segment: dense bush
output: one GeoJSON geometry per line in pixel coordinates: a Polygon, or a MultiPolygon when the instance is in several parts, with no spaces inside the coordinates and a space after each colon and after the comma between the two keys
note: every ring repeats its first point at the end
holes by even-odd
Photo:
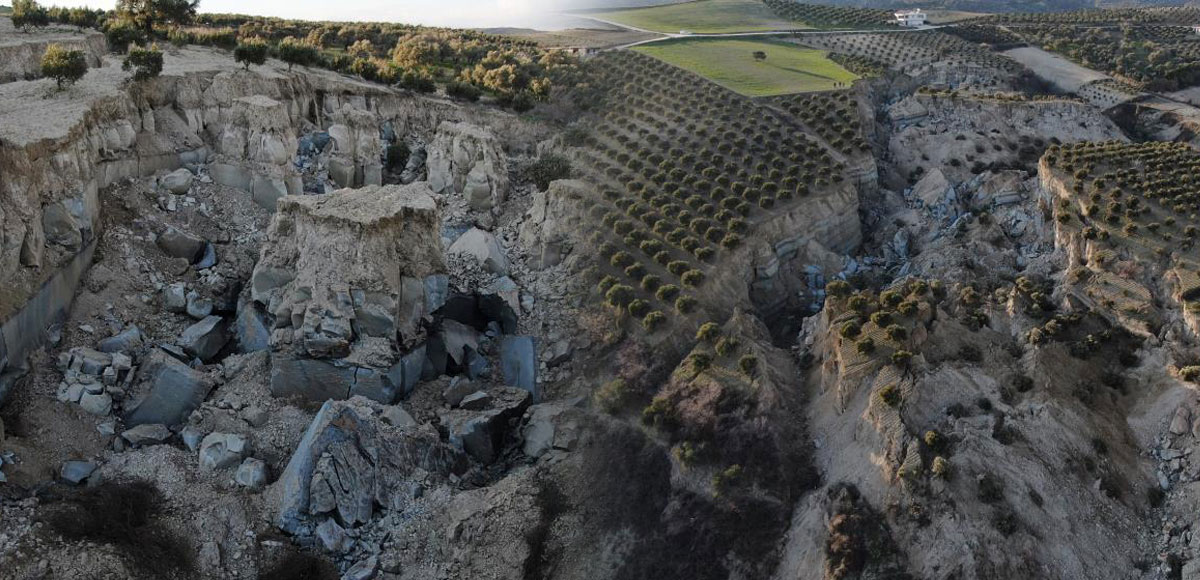
{"type": "Polygon", "coordinates": [[[756,356],[747,354],[741,357],[738,362],[739,368],[742,372],[748,376],[753,376],[758,366],[758,359],[756,356]]]}
{"type": "Polygon", "coordinates": [[[606,383],[597,390],[594,395],[594,400],[599,407],[606,412],[611,413],[616,413],[627,403],[630,395],[630,389],[626,381],[620,378],[616,378],[606,383]]]}
{"type": "Polygon", "coordinates": [[[877,395],[882,402],[891,407],[898,407],[902,399],[902,394],[898,385],[894,384],[889,384],[882,387],[877,391],[877,395]]]}
{"type": "Polygon", "coordinates": [[[82,78],[89,71],[84,51],[67,49],[58,44],[50,44],[46,49],[41,62],[41,69],[44,76],[54,79],[60,91],[64,84],[72,84],[82,78]]]}
{"type": "Polygon", "coordinates": [[[250,65],[262,65],[266,63],[267,58],[269,51],[268,45],[263,41],[256,39],[249,39],[240,42],[234,50],[234,55],[235,61],[243,65],[246,70],[249,70],[250,65]]]}
{"type": "Polygon", "coordinates": [[[524,173],[525,178],[535,184],[539,190],[546,190],[552,181],[571,178],[572,169],[571,164],[567,158],[556,154],[547,154],[538,158],[538,160],[526,167],[524,173]]]}
{"type": "Polygon", "coordinates": [[[12,12],[10,17],[15,28],[19,28],[26,32],[31,28],[41,28],[50,25],[50,18],[46,9],[33,0],[12,0],[12,12]]]}
{"type": "Polygon", "coordinates": [[[452,81],[446,85],[446,93],[449,97],[470,102],[478,101],[482,93],[479,88],[469,83],[458,81],[452,81]]]}
{"type": "Polygon", "coordinates": [[[127,564],[140,572],[139,577],[166,578],[191,571],[191,551],[186,543],[159,523],[158,519],[164,507],[162,495],[154,485],[145,481],[107,481],[85,489],[69,491],[62,500],[45,506],[41,516],[48,528],[69,541],[110,545],[117,549],[127,564]]]}
{"type": "Polygon", "coordinates": [[[644,328],[648,331],[653,332],[663,325],[666,321],[666,315],[660,311],[654,310],[645,315],[642,322],[644,328]]]}
{"type": "Polygon", "coordinates": [[[288,64],[289,72],[296,64],[305,67],[316,65],[320,62],[320,52],[319,48],[302,40],[290,36],[285,38],[278,44],[276,51],[280,60],[288,64]]]}
{"type": "Polygon", "coordinates": [[[131,47],[122,63],[122,69],[127,72],[132,71],[132,79],[138,82],[145,81],[160,75],[163,68],[163,53],[155,44],[148,47],[131,47]]]}

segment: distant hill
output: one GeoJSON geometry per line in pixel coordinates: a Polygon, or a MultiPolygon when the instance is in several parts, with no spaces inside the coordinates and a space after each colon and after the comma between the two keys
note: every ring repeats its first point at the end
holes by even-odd
{"type": "MultiPolygon", "coordinates": [[[[1180,5],[1184,0],[805,0],[804,3],[891,9],[902,8],[912,8],[941,9],[971,12],[1053,12],[1112,7],[1180,5]]],[[[592,8],[608,8],[644,6],[675,3],[681,0],[566,0],[565,4],[575,9],[592,8]]]]}

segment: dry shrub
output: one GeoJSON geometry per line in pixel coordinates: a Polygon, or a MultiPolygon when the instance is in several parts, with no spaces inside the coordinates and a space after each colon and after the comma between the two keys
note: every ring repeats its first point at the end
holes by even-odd
{"type": "Polygon", "coordinates": [[[327,560],[314,555],[298,551],[287,553],[276,565],[260,576],[260,580],[337,580],[339,576],[333,564],[327,560]]]}
{"type": "Polygon", "coordinates": [[[106,482],[93,487],[70,491],[58,501],[51,503],[41,517],[48,528],[67,540],[108,544],[119,549],[127,565],[143,574],[144,578],[166,578],[189,577],[192,566],[191,551],[184,540],[164,527],[156,519],[163,506],[162,494],[154,484],[141,480],[106,482]]]}

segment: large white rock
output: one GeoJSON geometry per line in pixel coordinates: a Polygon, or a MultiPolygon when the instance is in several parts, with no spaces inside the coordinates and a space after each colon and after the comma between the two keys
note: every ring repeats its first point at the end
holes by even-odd
{"type": "Polygon", "coordinates": [[[460,194],[464,195],[473,210],[486,211],[504,202],[509,192],[506,157],[499,142],[489,130],[469,123],[447,122],[442,123],[427,149],[428,181],[435,192],[460,194]]]}
{"type": "Polygon", "coordinates": [[[163,177],[161,183],[163,187],[173,194],[182,195],[187,193],[190,189],[194,180],[194,176],[189,170],[181,168],[163,177]]]}
{"type": "Polygon", "coordinates": [[[470,256],[475,259],[487,270],[498,275],[507,275],[509,264],[504,252],[494,235],[478,228],[472,228],[457,239],[451,246],[449,250],[450,254],[470,256]]]}

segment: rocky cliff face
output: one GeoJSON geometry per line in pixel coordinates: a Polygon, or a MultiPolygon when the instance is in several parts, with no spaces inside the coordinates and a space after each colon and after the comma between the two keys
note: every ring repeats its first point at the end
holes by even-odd
{"type": "MultiPolygon", "coordinates": [[[[218,183],[246,191],[260,204],[273,210],[276,199],[314,189],[322,192],[352,186],[380,183],[383,148],[400,134],[435,142],[443,121],[485,122],[505,132],[505,142],[490,137],[488,153],[491,163],[502,163],[501,146],[532,151],[534,137],[509,114],[462,109],[446,101],[424,98],[318,71],[287,74],[269,68],[256,71],[227,70],[225,57],[211,51],[188,48],[167,54],[164,75],[144,84],[126,85],[118,62],[109,58],[75,89],[46,99],[36,95],[45,88],[33,81],[0,85],[0,98],[15,105],[0,112],[0,208],[0,267],[6,272],[5,289],[0,294],[0,320],[9,319],[92,241],[99,220],[98,191],[122,180],[185,167],[218,183]]],[[[472,179],[489,184],[488,195],[502,196],[508,175],[494,164],[476,170],[472,179]]],[[[43,316],[29,326],[42,333],[52,320],[43,316]]],[[[461,133],[450,124],[444,141],[451,142],[461,133]]],[[[56,304],[50,311],[60,313],[64,304],[56,304]]],[[[474,164],[458,171],[470,174],[474,164]]],[[[10,351],[13,361],[24,355],[10,351]]],[[[415,177],[425,176],[422,165],[415,177]]]]}
{"type": "Polygon", "coordinates": [[[440,125],[436,136],[428,147],[428,179],[432,188],[439,193],[455,193],[465,197],[472,210],[485,211],[504,203],[509,190],[509,182],[504,154],[497,139],[490,130],[470,124],[445,122],[440,125]]]}
{"type": "Polygon", "coordinates": [[[0,19],[0,83],[41,78],[41,60],[47,46],[51,44],[58,44],[70,50],[80,50],[84,52],[90,68],[101,66],[103,57],[108,51],[104,35],[94,31],[81,32],[64,27],[55,27],[52,33],[40,32],[34,37],[18,31],[12,26],[11,19],[0,19]]]}
{"type": "Polygon", "coordinates": [[[1025,102],[1006,102],[989,98],[911,95],[888,109],[892,125],[887,147],[894,160],[893,169],[899,173],[893,179],[917,180],[926,172],[938,168],[956,181],[963,181],[985,169],[1022,168],[1032,171],[1045,147],[1055,139],[1066,142],[1094,140],[1099,141],[1123,138],[1119,128],[1096,109],[1084,103],[1067,101],[1025,102]]]}

